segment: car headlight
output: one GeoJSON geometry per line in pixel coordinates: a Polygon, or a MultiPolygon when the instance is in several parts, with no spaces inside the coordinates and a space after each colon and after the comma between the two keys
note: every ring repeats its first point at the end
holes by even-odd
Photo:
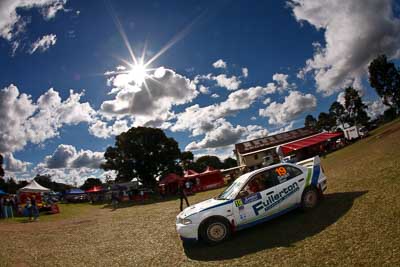
{"type": "Polygon", "coordinates": [[[189,219],[185,218],[178,218],[178,222],[179,224],[188,225],[192,223],[193,222],[189,219]]]}

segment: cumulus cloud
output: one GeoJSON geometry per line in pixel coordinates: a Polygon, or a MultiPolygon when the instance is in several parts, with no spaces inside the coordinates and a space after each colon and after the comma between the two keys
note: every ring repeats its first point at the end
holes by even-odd
{"type": "Polygon", "coordinates": [[[23,9],[25,10],[35,8],[39,8],[43,17],[47,20],[55,17],[57,12],[61,10],[65,10],[64,6],[67,0],[3,0],[0,3],[0,37],[8,41],[12,44],[12,54],[14,54],[20,45],[21,40],[18,36],[25,31],[26,27],[30,22],[30,18],[24,17],[16,11],[23,9]]]}
{"type": "Polygon", "coordinates": [[[75,147],[71,145],[60,144],[56,149],[53,154],[45,157],[44,162],[39,165],[45,168],[51,169],[72,168],[80,168],[99,169],[100,165],[104,159],[104,152],[94,152],[90,150],[83,150],[77,151],[75,147]]]}
{"type": "Polygon", "coordinates": [[[385,112],[389,107],[383,104],[381,99],[374,101],[365,103],[367,104],[367,110],[366,110],[368,115],[372,120],[377,118],[385,112]]]}
{"type": "Polygon", "coordinates": [[[297,21],[306,22],[324,31],[326,46],[314,42],[315,52],[313,58],[307,60],[304,68],[297,76],[302,77],[309,72],[313,73],[318,91],[326,95],[330,95],[349,85],[360,86],[362,77],[366,74],[368,64],[379,54],[385,54],[391,59],[400,57],[400,19],[394,16],[392,8],[394,4],[392,0],[362,0],[292,0],[288,2],[293,10],[294,15],[297,21]]]}
{"type": "Polygon", "coordinates": [[[228,77],[224,74],[221,74],[217,76],[212,76],[212,79],[216,81],[218,86],[225,88],[229,90],[234,90],[238,89],[241,83],[241,81],[235,76],[228,77]]]}
{"type": "Polygon", "coordinates": [[[111,136],[119,135],[120,133],[125,132],[129,129],[128,122],[127,120],[116,120],[112,125],[108,125],[108,123],[98,119],[91,124],[89,128],[89,132],[93,135],[100,138],[107,138],[111,136]]]}
{"type": "Polygon", "coordinates": [[[289,76],[290,75],[279,73],[275,73],[272,78],[277,84],[277,86],[276,87],[279,92],[282,92],[291,89],[295,89],[296,87],[297,86],[293,83],[291,84],[287,81],[289,76]]]}
{"type": "Polygon", "coordinates": [[[226,62],[221,59],[218,60],[212,64],[214,68],[221,68],[225,69],[227,66],[226,62]]]}
{"type": "Polygon", "coordinates": [[[199,87],[199,91],[203,94],[209,94],[210,93],[209,88],[203,85],[200,85],[199,87]]]}
{"type": "Polygon", "coordinates": [[[10,172],[24,172],[26,171],[28,166],[32,164],[31,163],[22,161],[15,158],[14,157],[12,153],[6,153],[4,156],[4,161],[5,171],[10,172]]]}
{"type": "Polygon", "coordinates": [[[316,107],[317,101],[315,97],[311,94],[302,94],[297,91],[292,91],[285,99],[283,103],[272,102],[267,108],[259,110],[259,115],[263,117],[269,117],[269,124],[286,124],[294,119],[303,112],[312,110],[316,107]]]}
{"type": "Polygon", "coordinates": [[[220,96],[221,95],[215,93],[210,96],[213,98],[219,98],[220,96]]]}
{"type": "Polygon", "coordinates": [[[206,133],[203,139],[198,142],[192,142],[188,144],[185,148],[185,150],[194,150],[214,148],[218,148],[226,146],[230,146],[234,144],[240,140],[249,138],[252,139],[267,135],[268,131],[262,127],[257,125],[250,125],[245,127],[240,125],[238,125],[235,127],[229,122],[222,118],[215,121],[215,127],[211,130],[206,133]]]}
{"type": "Polygon", "coordinates": [[[45,35],[35,41],[32,45],[30,50],[29,51],[30,54],[32,54],[36,51],[38,51],[43,52],[47,50],[56,43],[57,39],[55,34],[48,34],[50,35],[45,35]]]}
{"type": "Polygon", "coordinates": [[[220,103],[202,107],[197,104],[186,108],[185,111],[176,115],[177,120],[171,128],[172,131],[179,131],[190,130],[193,136],[204,134],[214,128],[215,128],[214,123],[217,119],[236,114],[238,111],[247,109],[258,99],[271,92],[271,88],[267,85],[266,87],[259,86],[246,89],[241,89],[231,93],[226,100],[220,103]],[[196,117],[196,121],[192,119],[196,117]]]}
{"type": "Polygon", "coordinates": [[[118,74],[112,77],[112,82],[113,87],[111,92],[116,94],[115,99],[104,101],[101,106],[101,111],[105,114],[118,117],[125,116],[134,116],[134,125],[144,125],[153,122],[158,122],[165,121],[173,116],[171,110],[172,106],[185,104],[191,102],[198,94],[195,83],[187,78],[169,69],[159,68],[148,76],[143,84],[139,85],[135,82],[134,78],[128,74],[118,74]]]}
{"type": "Polygon", "coordinates": [[[33,102],[30,95],[20,93],[18,88],[12,84],[0,91],[0,112],[3,116],[0,116],[0,153],[12,152],[20,150],[29,142],[38,144],[48,139],[59,135],[59,129],[64,125],[75,125],[81,122],[91,122],[95,112],[88,103],[81,103],[80,100],[84,93],[75,93],[71,90],[68,98],[63,101],[59,95],[59,93],[52,88],[38,98],[37,102],[33,102]]]}

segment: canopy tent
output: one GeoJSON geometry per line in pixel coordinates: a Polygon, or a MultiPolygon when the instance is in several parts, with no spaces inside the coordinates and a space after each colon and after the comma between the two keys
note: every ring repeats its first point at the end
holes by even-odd
{"type": "Polygon", "coordinates": [[[159,183],[159,185],[164,185],[172,183],[177,183],[184,180],[185,179],[175,173],[171,173],[163,177],[159,183]]]}
{"type": "Polygon", "coordinates": [[[190,169],[185,171],[184,172],[184,177],[187,178],[195,177],[199,175],[200,174],[195,171],[190,169]]]}
{"type": "Polygon", "coordinates": [[[28,185],[18,190],[18,192],[35,193],[49,192],[52,191],[48,188],[44,187],[39,184],[34,180],[32,180],[28,185]]]}
{"type": "Polygon", "coordinates": [[[85,194],[86,192],[78,188],[75,188],[68,190],[64,193],[67,195],[74,195],[85,194]]]}
{"type": "Polygon", "coordinates": [[[281,146],[282,152],[286,155],[293,151],[299,150],[303,148],[312,146],[329,140],[329,139],[338,137],[343,135],[343,133],[338,132],[334,133],[330,133],[326,132],[324,133],[320,133],[316,135],[302,139],[289,143],[285,144],[281,146]]]}

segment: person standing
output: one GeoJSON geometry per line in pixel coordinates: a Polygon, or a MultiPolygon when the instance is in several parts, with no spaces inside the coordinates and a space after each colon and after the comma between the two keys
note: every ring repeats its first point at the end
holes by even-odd
{"type": "Polygon", "coordinates": [[[187,198],[185,190],[184,184],[185,183],[181,182],[178,187],[178,194],[180,198],[180,209],[182,212],[183,208],[183,200],[185,200],[187,206],[191,206],[190,205],[187,198]]]}
{"type": "Polygon", "coordinates": [[[32,195],[31,204],[32,208],[32,212],[34,219],[34,221],[38,221],[39,219],[38,220],[39,215],[39,211],[37,205],[36,196],[34,195],[32,195]]]}
{"type": "Polygon", "coordinates": [[[118,207],[119,198],[116,192],[113,192],[111,196],[113,210],[116,210],[118,207]]]}

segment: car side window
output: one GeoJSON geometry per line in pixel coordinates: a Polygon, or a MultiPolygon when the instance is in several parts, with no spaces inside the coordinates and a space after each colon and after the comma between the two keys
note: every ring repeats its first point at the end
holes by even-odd
{"type": "Polygon", "coordinates": [[[279,184],[279,182],[275,173],[274,170],[267,170],[267,171],[260,173],[259,173],[252,177],[250,181],[244,186],[239,195],[239,197],[243,197],[257,193],[273,187],[279,184]]]}
{"type": "Polygon", "coordinates": [[[283,183],[293,178],[302,174],[302,171],[299,169],[295,167],[288,165],[283,165],[275,168],[275,172],[279,181],[279,183],[283,183]]]}

